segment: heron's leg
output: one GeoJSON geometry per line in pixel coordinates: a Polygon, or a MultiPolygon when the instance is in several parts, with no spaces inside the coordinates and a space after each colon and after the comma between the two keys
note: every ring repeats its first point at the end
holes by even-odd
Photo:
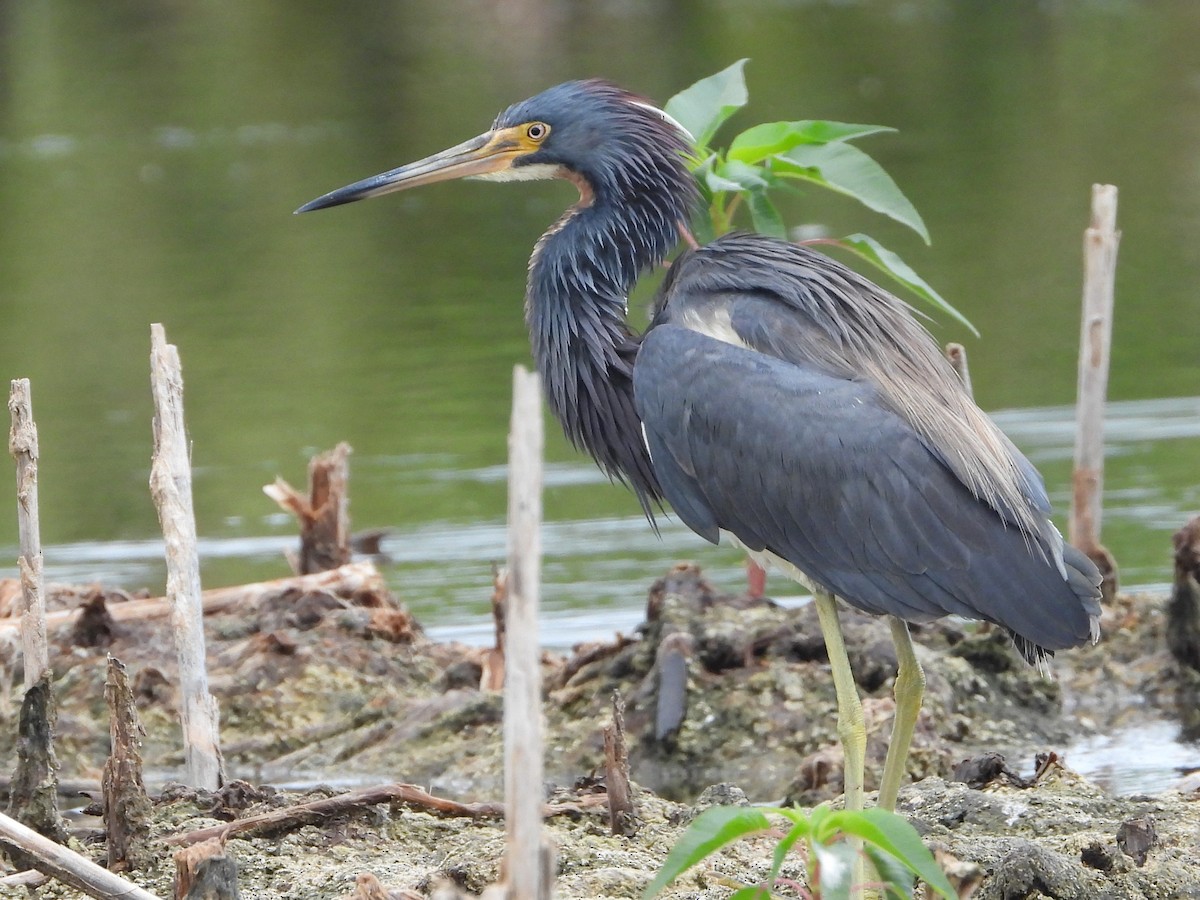
{"type": "Polygon", "coordinates": [[[863,809],[863,780],[866,739],[864,714],[846,651],[834,597],[825,591],[815,590],[814,597],[831,667],[838,707],[837,730],[842,743],[845,759],[844,788],[846,809],[863,809]]]}
{"type": "MultiPolygon", "coordinates": [[[[837,729],[844,753],[844,806],[846,810],[862,810],[864,803],[864,780],[866,737],[865,720],[861,702],[851,669],[838,616],[836,602],[832,594],[816,588],[814,599],[831,667],[838,707],[837,729]]],[[[864,896],[865,864],[862,852],[856,852],[852,875],[852,898],[858,900],[864,896]]],[[[861,847],[861,842],[854,840],[856,850],[861,847]]]]}
{"type": "Polygon", "coordinates": [[[894,685],[895,709],[893,728],[878,796],[878,806],[887,810],[894,810],[899,788],[904,775],[913,732],[922,704],[925,686],[925,676],[915,654],[907,623],[895,617],[888,617],[898,661],[898,671],[894,685]]]}

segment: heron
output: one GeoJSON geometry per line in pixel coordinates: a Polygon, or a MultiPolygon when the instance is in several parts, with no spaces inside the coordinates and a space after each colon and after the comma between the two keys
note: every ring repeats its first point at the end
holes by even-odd
{"type": "Polygon", "coordinates": [[[536,243],[528,267],[525,316],[548,405],[573,445],[590,454],[605,473],[632,488],[651,523],[666,503],[690,529],[714,544],[726,536],[758,562],[779,567],[813,592],[837,696],[837,732],[845,753],[844,804],[850,810],[864,806],[865,721],[838,620],[837,598],[864,612],[888,617],[898,659],[892,736],[879,785],[878,806],[894,809],[923,695],[924,678],[907,626],[952,614],[1005,628],[1025,661],[1042,666],[1054,652],[1099,639],[1100,574],[1087,556],[1064,542],[1050,518],[1050,506],[1041,475],[974,402],[911,307],[851,269],[807,247],[752,233],[729,233],[672,259],[642,333],[628,323],[628,294],[643,273],[664,263],[685,235],[699,195],[686,161],[692,142],[683,127],[651,102],[604,80],[561,83],[502,111],[487,131],[456,146],[327,193],[296,210],[306,212],[452,179],[515,181],[564,178],[578,188],[579,198],[536,243]]]}

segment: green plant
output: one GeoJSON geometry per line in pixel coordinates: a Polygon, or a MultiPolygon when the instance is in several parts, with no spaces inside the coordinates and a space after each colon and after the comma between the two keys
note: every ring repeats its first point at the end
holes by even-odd
{"type": "MultiPolygon", "coordinates": [[[[783,121],[757,124],[737,134],[725,149],[712,147],[714,137],[726,120],[748,102],[743,59],[714,75],[702,79],[671,98],[663,109],[694,136],[696,155],[689,161],[707,206],[708,216],[694,224],[698,237],[704,242],[733,228],[736,215],[745,207],[755,231],[786,239],[786,227],[771,194],[796,189],[801,182],[815,184],[850,197],[912,229],[929,244],[929,234],[920,214],[882,167],[850,141],[895,129],[889,127],[816,120],[783,121]]],[[[897,255],[866,234],[858,233],[841,238],[804,241],[832,245],[847,250],[879,269],[919,297],[975,331],[974,326],[897,255]]]]}
{"type": "Polygon", "coordinates": [[[643,900],[654,897],[685,871],[735,840],[772,829],[768,816],[780,816],[789,822],[786,834],[777,842],[768,876],[762,883],[742,886],[731,895],[730,900],[770,900],[780,879],[784,860],[797,844],[805,846],[807,886],[790,884],[802,897],[824,900],[851,898],[857,853],[865,854],[879,878],[871,885],[889,900],[913,897],[914,878],[918,877],[943,899],[956,900],[956,894],[914,828],[897,814],[876,808],[859,811],[835,811],[822,804],[807,814],[800,810],[765,806],[711,808],[696,818],[670,852],[660,872],[643,894],[643,900]]]}

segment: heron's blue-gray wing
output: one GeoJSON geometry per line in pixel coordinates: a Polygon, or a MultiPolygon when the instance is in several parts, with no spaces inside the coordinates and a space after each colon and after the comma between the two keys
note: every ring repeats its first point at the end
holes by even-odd
{"type": "Polygon", "coordinates": [[[1043,648],[1076,646],[1090,636],[1090,611],[1080,597],[1087,589],[1066,581],[1045,554],[1031,549],[1026,535],[977,498],[901,416],[882,403],[875,387],[866,381],[842,377],[737,346],[668,322],[647,333],[634,370],[635,400],[657,475],[666,497],[686,524],[713,542],[721,529],[729,531],[751,550],[765,550],[791,563],[818,584],[863,610],[919,621],[951,613],[994,621],[1043,648]]]}

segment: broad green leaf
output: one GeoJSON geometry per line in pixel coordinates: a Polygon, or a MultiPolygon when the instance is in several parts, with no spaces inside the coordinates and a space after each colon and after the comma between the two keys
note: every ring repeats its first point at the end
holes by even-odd
{"type": "Polygon", "coordinates": [[[895,280],[919,296],[932,306],[941,310],[968,328],[975,336],[979,337],[979,332],[969,320],[942,297],[894,252],[889,250],[867,235],[857,233],[833,242],[851,251],[882,270],[895,280]]]}
{"type": "Polygon", "coordinates": [[[766,189],[769,184],[766,170],[759,166],[731,160],[716,164],[714,171],[719,176],[737,184],[744,190],[766,189]]]}
{"type": "Polygon", "coordinates": [[[765,190],[750,190],[746,196],[748,207],[750,211],[752,223],[756,231],[765,235],[781,239],[786,239],[786,227],[780,214],[767,195],[765,190]]]}
{"type": "Polygon", "coordinates": [[[875,133],[895,130],[884,126],[850,124],[819,120],[801,120],[799,121],[764,123],[750,128],[736,136],[731,143],[727,155],[729,159],[755,164],[774,155],[784,153],[801,144],[820,144],[851,139],[875,133]]]}
{"type": "Polygon", "coordinates": [[[759,885],[742,887],[729,896],[729,900],[771,900],[772,896],[769,890],[759,885]]]}
{"type": "Polygon", "coordinates": [[[814,843],[810,851],[815,855],[818,865],[818,885],[809,887],[819,887],[819,896],[824,900],[850,900],[857,851],[853,846],[844,841],[831,844],[814,843]]]}
{"type": "Polygon", "coordinates": [[[828,821],[829,826],[858,837],[891,855],[915,874],[946,900],[957,900],[957,896],[944,874],[912,825],[899,815],[879,808],[873,808],[854,812],[840,811],[830,814],[828,821]]]}
{"type": "Polygon", "coordinates": [[[662,868],[654,880],[643,893],[643,900],[653,897],[682,873],[720,848],[744,836],[768,829],[770,824],[763,808],[751,807],[713,807],[696,818],[668,854],[662,868]]]}
{"type": "Polygon", "coordinates": [[[773,168],[778,174],[806,179],[855,198],[868,207],[910,227],[929,243],[928,231],[920,215],[883,168],[869,156],[850,144],[835,142],[826,144],[801,144],[784,153],[774,156],[776,164],[773,168]]]}
{"type": "Polygon", "coordinates": [[[810,831],[807,821],[799,821],[775,847],[769,883],[773,886],[781,871],[783,864],[791,850],[798,841],[807,837],[810,831]]]}
{"type": "Polygon", "coordinates": [[[745,190],[745,186],[739,182],[727,177],[715,170],[709,170],[704,175],[704,183],[713,193],[722,192],[732,192],[736,193],[745,190]]]}
{"type": "Polygon", "coordinates": [[[706,148],[719,128],[732,114],[745,105],[748,99],[743,70],[747,59],[742,59],[716,74],[700,80],[672,97],[664,107],[664,111],[678,122],[692,134],[698,149],[706,148]]]}
{"type": "Polygon", "coordinates": [[[910,869],[890,854],[867,842],[862,849],[874,867],[883,885],[885,893],[885,900],[911,900],[913,895],[914,877],[910,869]]]}

